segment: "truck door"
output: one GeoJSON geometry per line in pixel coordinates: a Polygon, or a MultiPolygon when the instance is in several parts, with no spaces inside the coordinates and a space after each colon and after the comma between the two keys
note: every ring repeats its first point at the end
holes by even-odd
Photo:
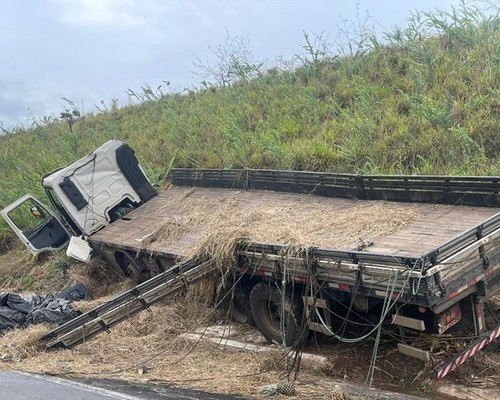
{"type": "Polygon", "coordinates": [[[0,211],[1,214],[11,228],[34,255],[48,250],[57,251],[67,246],[71,236],[54,213],[52,212],[35,198],[29,195],[24,196],[0,211]]]}

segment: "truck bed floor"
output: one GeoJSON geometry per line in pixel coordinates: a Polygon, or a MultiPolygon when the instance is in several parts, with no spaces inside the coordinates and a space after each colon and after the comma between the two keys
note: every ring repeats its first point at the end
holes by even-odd
{"type": "MultiPolygon", "coordinates": [[[[231,217],[238,221],[239,212],[247,218],[268,219],[275,223],[269,226],[258,225],[262,232],[249,232],[261,238],[273,238],[274,230],[281,229],[292,219],[300,219],[300,224],[294,226],[296,236],[301,238],[302,230],[306,231],[309,224],[302,221],[320,221],[322,228],[316,233],[310,229],[301,244],[341,250],[351,250],[359,244],[369,245],[364,250],[373,253],[413,257],[418,257],[431,251],[462,233],[480,224],[500,211],[496,208],[358,200],[290,193],[280,193],[268,191],[252,191],[212,188],[190,188],[172,186],[122,219],[117,221],[91,236],[90,241],[133,250],[157,251],[178,258],[185,257],[207,231],[216,229],[218,225],[227,224],[227,215],[220,211],[225,205],[230,204],[231,217]],[[377,225],[392,223],[391,218],[396,220],[389,228],[377,233],[377,225]],[[157,234],[162,228],[168,238],[159,238],[157,234]],[[355,238],[343,242],[339,236],[355,238]],[[168,237],[169,229],[177,233],[168,237]],[[398,221],[402,214],[406,221],[398,221]]],[[[275,240],[261,240],[260,243],[270,243],[289,244],[275,240]]],[[[243,219],[240,225],[246,225],[243,219]]]]}

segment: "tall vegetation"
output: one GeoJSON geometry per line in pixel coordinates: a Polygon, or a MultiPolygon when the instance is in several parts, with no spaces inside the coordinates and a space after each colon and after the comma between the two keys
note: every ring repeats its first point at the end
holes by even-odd
{"type": "MultiPolygon", "coordinates": [[[[124,139],[134,148],[151,179],[159,183],[169,167],[244,168],[261,168],[315,170],[358,173],[494,175],[500,173],[500,16],[497,10],[486,12],[464,3],[450,12],[412,13],[407,28],[396,28],[379,38],[369,32],[348,40],[339,51],[330,51],[327,43],[305,36],[304,54],[299,55],[295,69],[276,66],[265,69],[262,63],[251,64],[252,58],[237,59],[220,47],[212,49],[230,64],[211,66],[198,60],[204,74],[216,73],[219,80],[205,81],[199,89],[175,94],[169,91],[167,82],[155,90],[146,84],[139,93],[130,90],[131,105],[119,108],[115,102],[96,113],[80,114],[78,107],[71,103],[59,120],[45,119],[28,128],[19,128],[0,137],[1,208],[27,191],[41,196],[40,176],[83,155],[109,139],[124,139]]],[[[5,225],[0,225],[0,242],[7,237],[5,225]]],[[[230,42],[240,51],[244,42],[230,42]]]]}

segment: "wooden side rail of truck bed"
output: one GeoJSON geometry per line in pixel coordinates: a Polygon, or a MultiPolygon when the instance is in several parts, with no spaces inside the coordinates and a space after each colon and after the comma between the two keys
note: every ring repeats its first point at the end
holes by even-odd
{"type": "Polygon", "coordinates": [[[378,200],[466,205],[486,207],[500,207],[500,177],[496,176],[481,177],[392,175],[367,175],[298,171],[238,169],[229,170],[221,169],[183,169],[179,168],[170,170],[169,177],[171,183],[178,186],[211,187],[251,190],[270,190],[274,191],[313,194],[323,196],[355,198],[361,200],[378,200]]]}

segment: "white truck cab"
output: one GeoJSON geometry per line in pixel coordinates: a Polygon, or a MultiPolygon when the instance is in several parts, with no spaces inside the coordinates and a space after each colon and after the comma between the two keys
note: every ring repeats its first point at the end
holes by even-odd
{"type": "Polygon", "coordinates": [[[71,164],[44,176],[42,183],[55,213],[34,197],[27,195],[3,209],[0,213],[14,231],[34,255],[49,250],[60,250],[68,244],[71,236],[89,236],[155,196],[157,193],[142,170],[133,151],[127,144],[117,140],[110,140],[94,151],[71,164]]]}

